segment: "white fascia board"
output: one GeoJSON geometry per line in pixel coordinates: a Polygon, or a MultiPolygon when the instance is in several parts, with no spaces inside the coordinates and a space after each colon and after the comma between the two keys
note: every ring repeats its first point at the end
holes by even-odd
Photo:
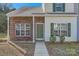
{"type": "Polygon", "coordinates": [[[50,14],[52,15],[48,14],[45,14],[45,16],[53,16],[57,17],[58,16],[63,17],[67,16],[66,17],[70,16],[68,17],[72,16],[70,17],[77,17],[79,15],[75,14],[77,15],[73,14],[68,15],[67,13],[67,15],[63,14],[59,15],[61,14],[50,14]]]}

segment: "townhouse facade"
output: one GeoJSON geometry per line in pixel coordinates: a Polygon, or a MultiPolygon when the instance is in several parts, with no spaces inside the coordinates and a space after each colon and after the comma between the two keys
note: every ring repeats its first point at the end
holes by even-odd
{"type": "Polygon", "coordinates": [[[64,35],[65,37],[65,42],[78,42],[79,40],[79,4],[77,3],[45,3],[41,5],[43,6],[42,7],[38,7],[26,8],[27,7],[17,10],[13,11],[7,14],[8,26],[8,37],[9,39],[15,41],[13,40],[18,41],[30,41],[35,42],[37,40],[44,40],[46,42],[51,40],[49,39],[51,35],[56,35],[56,42],[60,42],[60,40],[59,36],[64,35]]]}

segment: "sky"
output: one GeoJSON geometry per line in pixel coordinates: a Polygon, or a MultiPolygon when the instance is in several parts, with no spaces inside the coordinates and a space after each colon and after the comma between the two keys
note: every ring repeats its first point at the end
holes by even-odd
{"type": "Polygon", "coordinates": [[[37,7],[41,6],[41,3],[13,3],[12,6],[12,8],[14,8],[18,9],[22,7],[37,7]]]}

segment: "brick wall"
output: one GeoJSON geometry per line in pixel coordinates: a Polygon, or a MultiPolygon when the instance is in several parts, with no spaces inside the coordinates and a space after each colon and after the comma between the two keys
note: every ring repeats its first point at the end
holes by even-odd
{"type": "MultiPolygon", "coordinates": [[[[33,36],[32,34],[34,33],[32,32],[33,30],[33,25],[32,21],[33,23],[32,17],[10,17],[10,40],[14,40],[27,41],[32,41],[33,39],[32,40],[33,36]],[[18,23],[30,23],[31,25],[31,37],[25,37],[27,36],[23,37],[16,37],[15,27],[15,23],[16,25],[18,23]]],[[[35,17],[35,23],[44,23],[44,17],[35,17]]],[[[36,31],[36,27],[35,26],[35,31],[36,31]]],[[[36,37],[36,34],[35,35],[36,37]]],[[[36,32],[35,32],[35,33],[36,33],[36,32]]]]}
{"type": "Polygon", "coordinates": [[[26,41],[24,40],[28,41],[26,40],[32,40],[32,20],[33,22],[32,17],[10,17],[10,39],[13,40],[19,40],[24,41],[22,40],[26,41]],[[25,37],[27,36],[23,37],[16,37],[15,27],[15,23],[16,25],[18,23],[30,23],[31,25],[31,37],[25,37]]]}

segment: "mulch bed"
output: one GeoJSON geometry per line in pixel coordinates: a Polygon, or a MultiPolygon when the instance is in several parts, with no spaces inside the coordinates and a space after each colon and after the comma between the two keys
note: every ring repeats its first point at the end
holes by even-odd
{"type": "Polygon", "coordinates": [[[79,56],[79,43],[46,43],[46,46],[48,50],[49,55],[52,56],[79,56]]]}

